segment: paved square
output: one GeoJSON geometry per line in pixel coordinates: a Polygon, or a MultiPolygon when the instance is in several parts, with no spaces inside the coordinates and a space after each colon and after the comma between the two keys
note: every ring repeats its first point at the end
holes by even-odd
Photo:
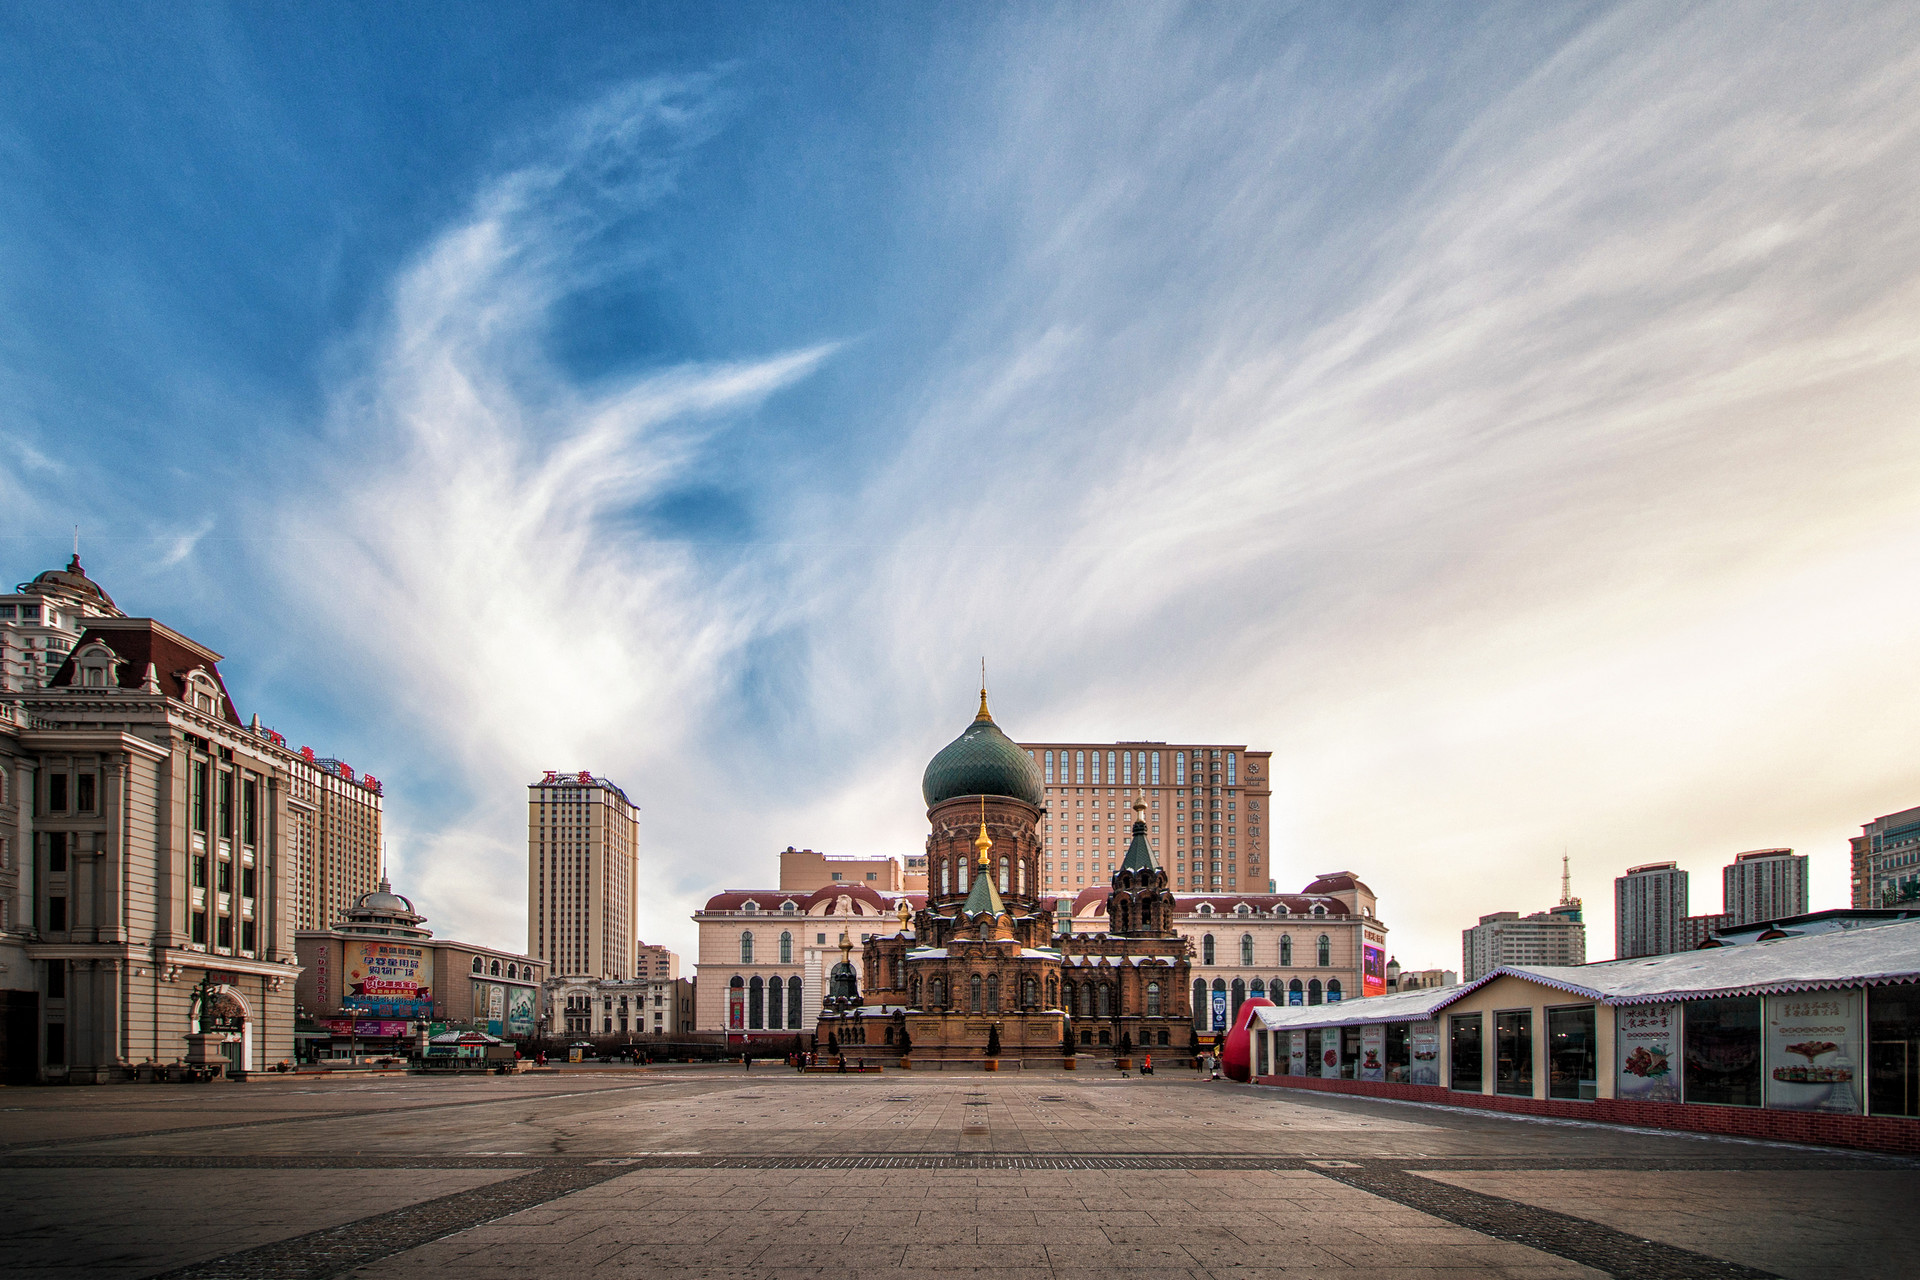
{"type": "Polygon", "coordinates": [[[0,1091],[1,1268],[8,1277],[463,1277],[546,1275],[853,1278],[1348,1275],[1358,1277],[1876,1277],[1920,1274],[1906,1215],[1920,1200],[1920,1162],[1261,1089],[1176,1075],[1141,1081],[1109,1073],[799,1075],[764,1066],[556,1071],[512,1078],[302,1077],[230,1085],[25,1089],[0,1091]]]}

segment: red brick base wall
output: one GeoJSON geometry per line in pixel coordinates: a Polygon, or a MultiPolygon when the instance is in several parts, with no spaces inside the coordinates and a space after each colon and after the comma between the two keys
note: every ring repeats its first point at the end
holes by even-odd
{"type": "Polygon", "coordinates": [[[1920,1156],[1920,1119],[1879,1116],[1850,1116],[1741,1107],[1603,1099],[1591,1101],[1551,1100],[1457,1092],[1443,1087],[1288,1075],[1259,1077],[1258,1084],[1333,1093],[1429,1103],[1565,1119],[1727,1135],[1764,1140],[1844,1147],[1920,1156]]]}

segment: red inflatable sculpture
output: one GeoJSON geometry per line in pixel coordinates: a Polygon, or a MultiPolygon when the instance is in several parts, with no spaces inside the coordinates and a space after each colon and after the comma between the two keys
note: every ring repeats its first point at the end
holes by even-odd
{"type": "Polygon", "coordinates": [[[1251,1040],[1249,1026],[1256,1008],[1273,1006],[1266,997],[1248,997],[1236,1015],[1231,1028],[1225,1036],[1220,1055],[1220,1070],[1228,1079],[1247,1083],[1251,1074],[1251,1040]]]}

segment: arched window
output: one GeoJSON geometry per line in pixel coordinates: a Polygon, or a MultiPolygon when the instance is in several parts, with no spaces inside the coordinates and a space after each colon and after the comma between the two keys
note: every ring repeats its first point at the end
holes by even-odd
{"type": "Polygon", "coordinates": [[[768,990],[768,1026],[772,1029],[779,1030],[784,1024],[784,980],[776,976],[770,980],[768,990]]]}
{"type": "Polygon", "coordinates": [[[1323,917],[1328,914],[1326,906],[1323,904],[1316,904],[1311,913],[1316,916],[1323,917]]]}
{"type": "Polygon", "coordinates": [[[1089,1018],[1093,1016],[1093,983],[1087,982],[1080,985],[1079,994],[1079,1012],[1082,1017],[1089,1018]]]}
{"type": "Polygon", "coordinates": [[[748,1029],[762,1029],[764,1024],[764,985],[762,977],[754,976],[748,984],[748,1029]]]}
{"type": "Polygon", "coordinates": [[[987,1000],[986,1011],[992,1013],[1000,1012],[1000,982],[997,974],[988,976],[986,985],[987,993],[987,1000]]]}
{"type": "Polygon", "coordinates": [[[1102,983],[1097,986],[1096,997],[1097,1006],[1096,1011],[1099,1018],[1106,1019],[1112,1016],[1111,1007],[1111,988],[1108,984],[1102,983]]]}
{"type": "Polygon", "coordinates": [[[1327,985],[1326,996],[1328,1003],[1338,1003],[1342,998],[1342,988],[1339,979],[1330,979],[1327,985]]]}
{"type": "Polygon", "coordinates": [[[1203,965],[1211,966],[1215,964],[1215,941],[1212,933],[1203,935],[1202,944],[1202,961],[1203,965]]]}
{"type": "Polygon", "coordinates": [[[754,937],[751,931],[744,931],[740,937],[740,964],[750,964],[754,962],[754,937]]]}
{"type": "Polygon", "coordinates": [[[958,859],[956,869],[956,884],[955,891],[961,894],[968,893],[968,867],[965,859],[958,859]]]}
{"type": "Polygon", "coordinates": [[[788,979],[788,1029],[799,1030],[803,1027],[802,1006],[803,987],[801,978],[796,975],[788,979]]]}
{"type": "Polygon", "coordinates": [[[1011,892],[1010,877],[1010,859],[1004,855],[999,859],[999,867],[998,886],[1000,891],[1003,895],[1011,892]]]}
{"type": "Polygon", "coordinates": [[[1319,978],[1311,979],[1308,985],[1307,999],[1308,1005],[1320,1005],[1322,1001],[1322,986],[1319,978]]]}
{"type": "Polygon", "coordinates": [[[978,973],[971,975],[969,983],[969,1011],[976,1013],[981,1012],[982,998],[982,979],[978,973]]]}
{"type": "Polygon", "coordinates": [[[484,961],[482,957],[475,955],[472,961],[471,969],[473,973],[478,974],[484,973],[484,961]]]}
{"type": "Polygon", "coordinates": [[[792,933],[784,930],[779,937],[779,950],[780,964],[792,964],[792,933]]]}
{"type": "Polygon", "coordinates": [[[1280,944],[1280,964],[1284,967],[1291,967],[1293,963],[1293,943],[1290,935],[1283,935],[1280,944]]]}
{"type": "Polygon", "coordinates": [[[1252,980],[1249,990],[1250,996],[1257,998],[1261,998],[1265,996],[1266,990],[1263,980],[1257,977],[1252,980]]]}
{"type": "Polygon", "coordinates": [[[491,960],[490,971],[490,976],[501,976],[501,962],[497,959],[491,960]]]}
{"type": "Polygon", "coordinates": [[[1058,996],[1058,980],[1050,975],[1047,981],[1047,1007],[1052,1008],[1060,1007],[1058,996]]]}
{"type": "Polygon", "coordinates": [[[1146,990],[1146,1008],[1145,1015],[1150,1018],[1162,1016],[1161,985],[1157,982],[1148,982],[1146,990]]]}
{"type": "Polygon", "coordinates": [[[910,1007],[921,1007],[920,1000],[921,983],[919,977],[915,976],[910,980],[908,1003],[910,1007]]]}
{"type": "Polygon", "coordinates": [[[1024,1008],[1033,1008],[1037,1006],[1039,1001],[1039,989],[1038,980],[1030,974],[1023,978],[1021,1003],[1024,1008]]]}
{"type": "Polygon", "coordinates": [[[1288,985],[1288,1005],[1301,1005],[1304,1001],[1304,988],[1300,979],[1294,977],[1288,985]]]}
{"type": "Polygon", "coordinates": [[[1204,979],[1194,978],[1192,986],[1192,1007],[1191,1014],[1195,1028],[1202,1029],[1206,1028],[1207,1010],[1207,987],[1204,979]]]}
{"type": "Polygon", "coordinates": [[[940,865],[940,892],[944,895],[950,893],[950,865],[943,859],[940,865]]]}
{"type": "Polygon", "coordinates": [[[1246,999],[1247,993],[1246,983],[1243,979],[1236,977],[1233,981],[1231,989],[1231,1017],[1236,1020],[1240,1010],[1246,999]]]}
{"type": "Polygon", "coordinates": [[[1316,964],[1321,967],[1327,967],[1331,965],[1331,952],[1330,939],[1328,935],[1323,934],[1318,937],[1316,948],[1316,964]]]}
{"type": "Polygon", "coordinates": [[[945,995],[946,987],[943,979],[937,976],[929,979],[929,1007],[939,1008],[945,1006],[945,995]]]}
{"type": "Polygon", "coordinates": [[[1252,934],[1243,934],[1240,943],[1240,965],[1245,966],[1251,966],[1254,962],[1254,944],[1252,934]]]}
{"type": "Polygon", "coordinates": [[[505,976],[510,979],[518,978],[516,963],[509,962],[506,967],[505,976]]]}

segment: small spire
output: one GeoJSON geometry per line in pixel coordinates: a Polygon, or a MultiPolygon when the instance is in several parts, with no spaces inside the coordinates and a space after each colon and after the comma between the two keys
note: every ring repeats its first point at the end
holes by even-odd
{"type": "Polygon", "coordinates": [[[982,721],[991,722],[992,718],[989,708],[988,701],[985,661],[983,656],[981,663],[981,676],[980,703],[976,718],[976,723],[982,721]]]}
{"type": "Polygon", "coordinates": [[[981,814],[978,834],[974,842],[980,866],[984,868],[989,864],[988,852],[993,844],[986,827],[984,807],[984,795],[980,800],[981,814]]]}

